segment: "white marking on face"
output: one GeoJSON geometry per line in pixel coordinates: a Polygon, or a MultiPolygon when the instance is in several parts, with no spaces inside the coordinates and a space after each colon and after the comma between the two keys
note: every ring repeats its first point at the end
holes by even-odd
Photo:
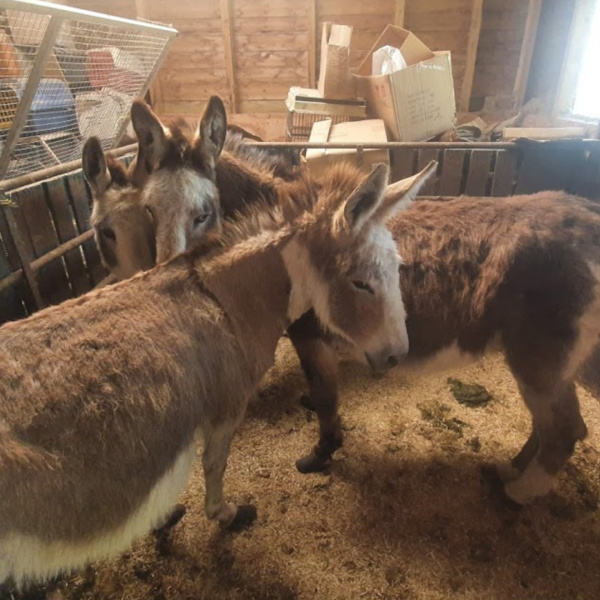
{"type": "Polygon", "coordinates": [[[384,321],[370,342],[365,350],[376,352],[378,348],[403,346],[405,354],[408,350],[409,342],[406,327],[406,312],[400,287],[399,269],[401,262],[396,245],[389,230],[383,226],[372,226],[368,234],[365,246],[360,252],[367,257],[367,270],[369,266],[369,262],[374,266],[377,273],[378,287],[377,293],[384,298],[384,321]]]}
{"type": "Polygon", "coordinates": [[[41,581],[55,576],[63,572],[81,568],[87,563],[119,554],[128,548],[135,539],[142,536],[163,523],[186,485],[196,453],[196,446],[193,442],[181,452],[171,467],[157,482],[146,498],[126,522],[116,529],[92,539],[79,542],[43,541],[34,536],[11,533],[0,539],[0,583],[11,575],[19,586],[30,581],[41,581]]]}
{"type": "Polygon", "coordinates": [[[164,169],[153,173],[147,183],[142,202],[151,209],[155,221],[157,244],[157,262],[162,262],[189,248],[195,240],[200,239],[207,231],[220,224],[218,190],[213,182],[193,169],[181,169],[173,171],[164,169]],[[204,215],[208,215],[205,221],[201,223],[195,221],[204,215]]]}
{"type": "Polygon", "coordinates": [[[289,321],[293,322],[313,307],[321,322],[334,333],[351,343],[353,342],[332,320],[330,316],[328,287],[318,271],[313,266],[307,248],[297,240],[292,239],[283,250],[282,255],[287,271],[290,277],[292,286],[287,314],[289,321]]]}

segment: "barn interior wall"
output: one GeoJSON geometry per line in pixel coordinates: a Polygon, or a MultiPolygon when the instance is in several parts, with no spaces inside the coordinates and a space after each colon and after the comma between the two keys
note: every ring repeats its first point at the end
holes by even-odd
{"type": "Polygon", "coordinates": [[[499,99],[502,108],[512,108],[518,91],[518,80],[526,68],[522,97],[554,93],[560,72],[560,57],[551,54],[564,51],[573,2],[561,0],[363,0],[173,0],[67,0],[69,5],[130,18],[141,17],[170,24],[180,31],[152,89],[153,103],[161,115],[198,115],[211,93],[224,97],[230,113],[284,113],[284,100],[291,85],[314,86],[318,71],[322,22],[332,21],[353,26],[351,66],[358,65],[387,23],[396,23],[410,29],[434,50],[451,50],[458,111],[478,110],[499,99]],[[536,44],[527,40],[527,27],[538,23],[537,13],[528,21],[528,12],[537,7],[539,11],[539,27],[536,44]],[[530,56],[524,58],[530,42],[530,56]]]}

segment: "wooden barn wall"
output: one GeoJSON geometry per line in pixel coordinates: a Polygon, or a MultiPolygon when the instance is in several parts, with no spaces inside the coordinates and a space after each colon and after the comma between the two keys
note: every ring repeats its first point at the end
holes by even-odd
{"type": "MultiPolygon", "coordinates": [[[[561,20],[568,16],[563,6],[573,4],[568,0],[359,0],[113,0],[67,0],[70,5],[131,18],[137,16],[172,24],[180,33],[152,88],[154,104],[161,114],[198,115],[210,94],[217,93],[224,98],[231,112],[244,113],[283,112],[283,101],[291,85],[314,86],[318,75],[322,22],[330,21],[353,26],[351,66],[358,65],[387,23],[396,23],[410,29],[434,50],[451,50],[458,111],[482,108],[486,98],[501,99],[508,105],[517,97],[525,95],[526,79],[519,89],[518,78],[528,74],[528,61],[534,53],[533,39],[530,44],[530,55],[523,62],[523,53],[528,45],[526,28],[537,24],[538,15],[529,11],[543,3],[562,5],[563,9],[555,11],[561,20]]],[[[542,12],[541,24],[550,32],[566,26],[563,20],[558,22],[550,11],[542,12]]]]}

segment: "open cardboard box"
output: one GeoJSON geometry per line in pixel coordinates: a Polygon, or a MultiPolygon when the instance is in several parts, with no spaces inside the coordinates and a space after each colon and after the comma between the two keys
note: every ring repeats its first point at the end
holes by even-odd
{"type": "Polygon", "coordinates": [[[367,102],[367,113],[369,117],[382,119],[385,123],[390,139],[401,141],[420,141],[429,139],[455,126],[456,112],[450,52],[433,52],[411,32],[389,24],[378,39],[353,76],[355,80],[358,96],[365,98],[367,102]],[[387,75],[372,75],[372,54],[386,44],[400,49],[408,67],[387,75]]]}
{"type": "MultiPolygon", "coordinates": [[[[384,143],[388,141],[383,121],[378,119],[341,123],[332,126],[332,119],[327,119],[313,124],[309,142],[335,142],[359,144],[374,143],[384,143]]],[[[388,149],[366,149],[358,154],[355,149],[311,148],[306,151],[307,165],[312,176],[319,177],[325,174],[332,165],[343,160],[353,163],[369,172],[374,164],[381,163],[390,164],[388,149]]]]}

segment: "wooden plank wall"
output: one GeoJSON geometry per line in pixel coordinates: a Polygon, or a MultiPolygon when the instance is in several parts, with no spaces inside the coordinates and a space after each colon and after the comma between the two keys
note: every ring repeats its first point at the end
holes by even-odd
{"type": "MultiPolygon", "coordinates": [[[[165,115],[198,115],[210,94],[216,93],[224,97],[231,113],[271,113],[285,111],[283,102],[291,85],[308,86],[318,78],[321,30],[324,20],[353,26],[351,66],[358,65],[388,22],[405,25],[434,50],[451,50],[457,105],[460,111],[481,107],[486,97],[507,97],[509,104],[514,94],[519,64],[523,65],[522,50],[529,5],[536,0],[365,0],[173,0],[68,0],[70,5],[128,17],[140,16],[174,25],[180,32],[152,90],[157,111],[165,115]]],[[[523,82],[516,92],[523,95],[523,82]]],[[[532,47],[530,43],[527,48],[531,55],[532,47]]]]}
{"type": "Polygon", "coordinates": [[[476,61],[474,82],[472,92],[472,100],[475,110],[482,108],[486,97],[507,97],[507,102],[510,103],[519,62],[527,14],[528,4],[527,0],[484,0],[482,24],[476,61]]]}

